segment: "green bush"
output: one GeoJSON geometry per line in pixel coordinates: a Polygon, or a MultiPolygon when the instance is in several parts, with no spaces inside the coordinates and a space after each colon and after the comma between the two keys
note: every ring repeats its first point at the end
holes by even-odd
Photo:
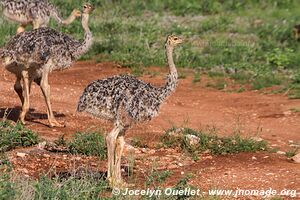
{"type": "Polygon", "coordinates": [[[87,199],[96,200],[103,198],[99,196],[108,189],[108,185],[104,178],[95,179],[89,174],[85,174],[79,179],[74,177],[70,177],[66,179],[60,179],[59,177],[55,177],[51,179],[47,177],[43,176],[37,180],[31,180],[25,179],[18,177],[11,178],[6,174],[0,176],[0,199],[3,200],[25,199],[48,200],[58,199],[63,200],[68,200],[72,199],[77,200],[89,200],[87,199]]]}
{"type": "Polygon", "coordinates": [[[89,133],[85,133],[79,132],[75,134],[74,138],[72,138],[70,142],[67,142],[67,146],[69,147],[70,153],[81,154],[89,156],[97,156],[101,158],[99,159],[105,159],[107,155],[105,140],[102,134],[96,133],[97,132],[89,133]]]}
{"type": "Polygon", "coordinates": [[[25,128],[21,123],[16,123],[18,124],[14,125],[7,121],[1,121],[0,124],[0,152],[4,152],[19,147],[26,147],[34,145],[38,143],[38,137],[35,133],[30,130],[25,128]]]}

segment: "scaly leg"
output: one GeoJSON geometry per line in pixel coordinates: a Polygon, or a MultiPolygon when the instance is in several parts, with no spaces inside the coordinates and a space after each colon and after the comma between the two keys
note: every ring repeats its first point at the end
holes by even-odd
{"type": "Polygon", "coordinates": [[[23,91],[21,83],[21,77],[17,77],[14,87],[15,92],[17,93],[21,101],[22,105],[22,107],[24,102],[23,91]]]}
{"type": "Polygon", "coordinates": [[[48,119],[49,121],[50,127],[64,127],[64,125],[57,122],[55,118],[51,107],[50,96],[50,85],[48,83],[48,72],[43,72],[42,77],[40,84],[41,89],[46,102],[47,108],[48,119]]]}
{"type": "Polygon", "coordinates": [[[28,112],[30,104],[29,101],[29,80],[28,71],[24,70],[23,72],[22,70],[23,89],[23,95],[24,99],[22,107],[22,111],[20,115],[20,120],[24,125],[25,123],[25,117],[27,112],[28,112]]]}
{"type": "Polygon", "coordinates": [[[122,180],[121,171],[121,159],[125,143],[124,136],[122,135],[117,138],[117,140],[115,158],[114,172],[116,181],[119,187],[122,187],[126,185],[124,181],[122,180]]]}
{"type": "Polygon", "coordinates": [[[113,129],[106,137],[107,150],[108,160],[107,178],[111,187],[115,187],[116,182],[115,178],[116,178],[114,167],[115,169],[115,164],[116,142],[118,135],[119,134],[121,129],[117,126],[116,125],[113,129]]]}

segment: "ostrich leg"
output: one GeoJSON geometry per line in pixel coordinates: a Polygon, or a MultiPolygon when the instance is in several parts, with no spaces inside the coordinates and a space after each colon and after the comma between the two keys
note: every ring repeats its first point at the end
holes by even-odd
{"type": "Polygon", "coordinates": [[[17,93],[21,101],[23,107],[24,102],[23,91],[21,83],[21,78],[19,77],[17,77],[14,87],[15,92],[17,93]]]}
{"type": "Polygon", "coordinates": [[[28,71],[24,70],[23,72],[22,70],[23,89],[23,98],[24,98],[22,107],[22,111],[20,115],[20,120],[24,125],[25,123],[25,117],[27,112],[28,112],[30,104],[29,101],[29,80],[28,71]]]}
{"type": "Polygon", "coordinates": [[[122,179],[121,172],[121,159],[125,143],[124,139],[124,135],[122,135],[118,137],[117,140],[116,148],[115,159],[114,171],[116,182],[120,187],[124,186],[124,183],[122,179]]]}
{"type": "Polygon", "coordinates": [[[51,105],[50,98],[50,85],[48,83],[48,71],[44,71],[42,75],[42,78],[40,84],[41,89],[46,102],[47,108],[48,119],[51,127],[63,127],[65,126],[57,122],[54,116],[51,105]]]}
{"type": "Polygon", "coordinates": [[[118,126],[115,126],[113,129],[106,137],[107,150],[108,160],[107,178],[110,183],[111,186],[114,187],[116,183],[117,180],[115,180],[116,178],[115,169],[116,151],[116,143],[118,135],[122,129],[118,126]]]}

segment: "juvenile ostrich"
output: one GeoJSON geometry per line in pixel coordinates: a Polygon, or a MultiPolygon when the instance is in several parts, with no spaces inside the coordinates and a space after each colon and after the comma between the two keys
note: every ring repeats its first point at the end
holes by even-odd
{"type": "Polygon", "coordinates": [[[170,72],[167,77],[167,81],[163,87],[155,87],[150,84],[137,79],[135,77],[127,75],[120,75],[101,80],[94,81],[86,87],[79,101],[77,109],[78,113],[84,111],[100,118],[105,118],[114,122],[114,129],[106,136],[106,141],[108,152],[108,175],[107,177],[112,187],[122,187],[124,183],[121,177],[121,157],[124,145],[124,136],[127,129],[136,122],[147,121],[158,115],[158,113],[160,106],[175,89],[177,85],[178,74],[173,59],[173,48],[182,42],[182,39],[175,36],[168,36],[165,45],[167,59],[170,72]]]}
{"type": "Polygon", "coordinates": [[[4,61],[4,65],[7,70],[16,75],[16,81],[14,88],[20,98],[22,105],[22,111],[19,118],[21,122],[25,124],[25,116],[29,109],[29,99],[30,89],[32,81],[36,82],[40,86],[47,105],[48,119],[51,127],[60,127],[64,126],[56,121],[52,111],[50,100],[50,87],[48,83],[48,74],[54,70],[62,70],[70,67],[73,61],[88,51],[92,44],[92,34],[88,26],[89,15],[94,9],[90,4],[86,4],[83,6],[82,17],[82,26],[85,32],[84,40],[82,42],[78,41],[63,33],[58,32],[50,28],[41,28],[26,32],[21,33],[13,37],[2,51],[3,51],[1,56],[4,61]]]}
{"type": "Polygon", "coordinates": [[[59,24],[68,25],[73,22],[76,18],[81,16],[80,10],[74,9],[69,17],[65,20],[61,19],[55,6],[50,3],[46,0],[0,0],[0,4],[2,5],[3,9],[3,15],[7,18],[13,21],[20,23],[19,29],[17,29],[17,33],[23,32],[28,24],[32,24],[34,30],[35,29],[41,27],[45,27],[49,23],[50,17],[54,18],[59,24]]]}

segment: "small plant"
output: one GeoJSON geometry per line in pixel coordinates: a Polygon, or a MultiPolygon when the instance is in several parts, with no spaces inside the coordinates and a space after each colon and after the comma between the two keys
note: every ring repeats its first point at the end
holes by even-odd
{"type": "Polygon", "coordinates": [[[169,170],[161,171],[157,171],[156,169],[152,169],[150,174],[145,178],[147,178],[145,184],[147,185],[145,186],[150,186],[155,184],[156,183],[162,184],[169,176],[170,178],[171,172],[169,170]]]}
{"type": "Polygon", "coordinates": [[[22,124],[18,122],[16,125],[12,125],[9,121],[1,121],[0,124],[0,152],[3,152],[11,150],[18,147],[26,147],[34,145],[38,143],[38,137],[35,133],[30,130],[25,128],[22,124]]]}
{"type": "Polygon", "coordinates": [[[269,64],[279,68],[287,68],[285,67],[289,66],[290,62],[293,52],[293,50],[288,48],[283,50],[278,48],[275,48],[273,52],[267,54],[266,57],[267,61],[269,64]]]}
{"type": "Polygon", "coordinates": [[[16,192],[14,188],[14,185],[11,181],[10,183],[10,178],[8,174],[3,174],[1,175],[0,176],[0,199],[7,200],[12,200],[16,199],[15,196],[16,196],[16,192]]]}
{"type": "Polygon", "coordinates": [[[165,146],[170,147],[180,147],[182,151],[189,153],[192,155],[194,155],[208,150],[210,153],[220,155],[244,152],[250,152],[263,151],[267,150],[267,145],[265,141],[259,141],[259,142],[249,138],[242,138],[238,135],[234,135],[226,137],[220,137],[216,135],[212,134],[206,134],[200,131],[200,132],[188,128],[184,128],[181,133],[177,136],[172,135],[168,134],[175,129],[174,128],[169,130],[162,136],[161,140],[165,146]],[[199,143],[191,145],[191,144],[185,135],[193,135],[199,138],[199,143]]]}
{"type": "Polygon", "coordinates": [[[199,74],[198,72],[194,74],[194,77],[192,81],[194,83],[200,82],[201,80],[200,72],[199,74]]]}
{"type": "Polygon", "coordinates": [[[30,180],[19,177],[10,177],[8,174],[0,175],[0,199],[7,200],[22,199],[26,198],[27,199],[72,199],[76,200],[89,199],[95,200],[99,199],[103,199],[99,196],[108,189],[108,185],[104,178],[98,178],[96,179],[91,175],[87,173],[82,175],[79,179],[73,176],[69,177],[65,179],[60,179],[59,177],[55,177],[51,179],[45,176],[43,176],[37,180],[30,180]]]}
{"type": "MultiPolygon", "coordinates": [[[[181,179],[179,180],[174,188],[176,190],[183,190],[187,188],[194,189],[195,189],[195,187],[189,184],[190,179],[193,178],[192,174],[189,174],[187,175],[181,179]]],[[[188,199],[191,197],[188,195],[182,194],[184,195],[177,195],[175,199],[179,200],[184,199],[188,199]]]]}
{"type": "Polygon", "coordinates": [[[107,151],[104,136],[100,134],[95,132],[89,133],[85,133],[79,132],[77,133],[76,133],[74,138],[69,142],[67,144],[68,148],[69,146],[70,153],[77,153],[89,156],[97,156],[101,158],[99,159],[105,159],[107,154],[107,151]]]}
{"type": "Polygon", "coordinates": [[[133,138],[132,138],[131,142],[130,142],[132,146],[142,148],[147,148],[148,146],[142,142],[143,141],[139,138],[135,137],[133,138]]]}
{"type": "Polygon", "coordinates": [[[287,151],[285,155],[289,158],[290,158],[296,155],[298,150],[298,148],[293,148],[295,149],[292,149],[288,151],[287,151]]]}

